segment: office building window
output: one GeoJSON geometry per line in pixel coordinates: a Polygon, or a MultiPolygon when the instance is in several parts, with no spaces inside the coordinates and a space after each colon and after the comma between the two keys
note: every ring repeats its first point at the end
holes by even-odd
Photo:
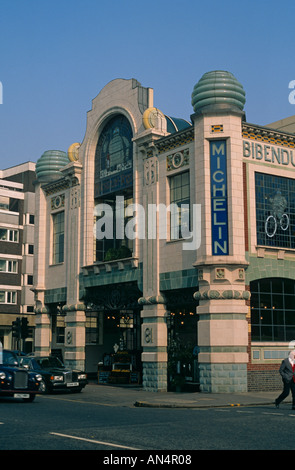
{"type": "Polygon", "coordinates": [[[15,291],[7,291],[1,290],[0,293],[0,303],[3,304],[16,304],[17,299],[17,295],[15,291]]]}
{"type": "Polygon", "coordinates": [[[1,259],[0,262],[0,272],[13,273],[17,273],[17,268],[18,264],[17,261],[9,260],[5,260],[1,259]]]}
{"type": "Polygon", "coordinates": [[[0,241],[7,241],[14,242],[18,242],[19,238],[19,234],[18,230],[6,229],[0,228],[0,241]]]}

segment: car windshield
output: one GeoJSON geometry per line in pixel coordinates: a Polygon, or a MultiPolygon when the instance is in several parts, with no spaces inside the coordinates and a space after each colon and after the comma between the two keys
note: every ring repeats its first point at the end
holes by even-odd
{"type": "Polygon", "coordinates": [[[2,355],[3,364],[6,365],[14,366],[18,366],[19,365],[18,362],[17,357],[13,352],[9,351],[7,351],[3,350],[2,355]]]}
{"type": "Polygon", "coordinates": [[[36,361],[41,368],[43,369],[60,368],[64,368],[64,366],[60,360],[56,357],[44,357],[40,358],[36,358],[36,361]]]}

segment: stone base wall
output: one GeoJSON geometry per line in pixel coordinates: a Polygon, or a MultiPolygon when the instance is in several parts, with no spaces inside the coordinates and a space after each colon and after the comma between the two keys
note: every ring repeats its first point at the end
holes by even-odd
{"type": "Polygon", "coordinates": [[[200,392],[217,393],[226,393],[247,392],[247,364],[206,364],[199,364],[200,384],[200,392]]]}
{"type": "Polygon", "coordinates": [[[167,391],[167,362],[143,362],[143,370],[142,381],[143,389],[149,391],[153,391],[157,392],[162,391],[167,391]]]}

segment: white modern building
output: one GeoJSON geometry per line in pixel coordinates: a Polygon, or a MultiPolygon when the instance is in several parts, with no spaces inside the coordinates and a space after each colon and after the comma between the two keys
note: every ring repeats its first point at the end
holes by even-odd
{"type": "Polygon", "coordinates": [[[35,323],[34,307],[33,279],[34,238],[35,216],[35,190],[34,183],[36,179],[34,162],[27,162],[16,166],[0,170],[0,340],[4,347],[10,349],[20,348],[29,353],[33,348],[33,331],[35,323]],[[17,343],[16,339],[12,337],[12,323],[17,318],[26,318],[28,322],[30,337],[23,339],[21,344],[17,343]]]}

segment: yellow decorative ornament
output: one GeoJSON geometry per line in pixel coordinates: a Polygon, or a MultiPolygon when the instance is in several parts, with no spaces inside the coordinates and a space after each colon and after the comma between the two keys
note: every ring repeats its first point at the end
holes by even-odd
{"type": "Polygon", "coordinates": [[[166,125],[166,120],[164,114],[158,109],[154,107],[150,107],[152,108],[147,108],[143,114],[143,124],[146,129],[154,128],[163,130],[166,125]]]}
{"type": "Polygon", "coordinates": [[[69,147],[68,152],[68,157],[71,162],[78,161],[79,159],[79,149],[81,145],[80,143],[74,143],[69,147]]]}

